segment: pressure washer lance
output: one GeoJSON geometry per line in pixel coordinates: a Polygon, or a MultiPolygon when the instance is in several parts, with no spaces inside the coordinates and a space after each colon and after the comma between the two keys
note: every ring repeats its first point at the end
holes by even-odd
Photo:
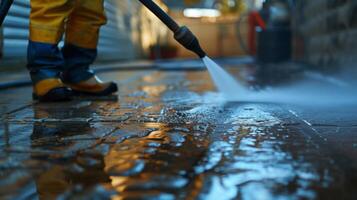
{"type": "Polygon", "coordinates": [[[138,0],[144,5],[162,21],[174,34],[174,38],[182,45],[187,49],[197,54],[200,58],[205,58],[206,54],[202,49],[196,36],[185,26],[180,26],[164,11],[155,3],[151,0],[138,0]]]}
{"type": "Polygon", "coordinates": [[[1,0],[0,9],[0,25],[1,27],[6,16],[7,15],[10,8],[13,3],[14,0],[1,0]]]}

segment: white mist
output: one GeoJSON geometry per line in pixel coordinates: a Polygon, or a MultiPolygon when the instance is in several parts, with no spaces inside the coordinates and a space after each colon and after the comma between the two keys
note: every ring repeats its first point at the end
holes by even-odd
{"type": "Polygon", "coordinates": [[[302,80],[298,81],[293,84],[289,84],[283,87],[275,87],[260,91],[251,91],[246,88],[221,67],[208,57],[204,57],[203,61],[207,67],[210,74],[214,82],[214,83],[221,95],[222,99],[216,99],[216,100],[228,102],[262,102],[277,103],[301,105],[312,106],[340,106],[355,105],[357,101],[357,93],[355,89],[357,85],[357,81],[349,85],[341,84],[335,84],[335,80],[333,85],[327,78],[322,78],[316,79],[316,77],[311,75],[307,76],[302,80]]]}
{"type": "Polygon", "coordinates": [[[247,91],[241,84],[237,82],[238,81],[216,63],[213,60],[206,56],[203,59],[204,64],[206,65],[215,85],[220,93],[221,93],[226,100],[236,100],[241,99],[244,95],[248,93],[248,89],[247,91]]]}

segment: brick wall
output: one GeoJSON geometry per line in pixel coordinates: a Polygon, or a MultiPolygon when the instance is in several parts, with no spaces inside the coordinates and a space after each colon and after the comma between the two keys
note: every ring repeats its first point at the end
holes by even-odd
{"type": "Polygon", "coordinates": [[[330,69],[342,67],[353,64],[357,62],[357,0],[296,0],[293,11],[294,21],[294,26],[295,38],[294,43],[295,48],[294,53],[295,59],[304,61],[314,66],[326,69],[330,69]]]}

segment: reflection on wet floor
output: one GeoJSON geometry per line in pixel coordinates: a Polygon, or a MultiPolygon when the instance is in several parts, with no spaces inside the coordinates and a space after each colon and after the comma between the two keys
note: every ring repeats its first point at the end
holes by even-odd
{"type": "MultiPolygon", "coordinates": [[[[345,165],[357,158],[352,156],[340,159],[339,151],[330,152],[324,136],[315,133],[321,129],[312,126],[302,119],[299,112],[290,112],[296,108],[275,104],[242,102],[224,103],[220,101],[206,72],[166,72],[144,71],[140,73],[124,72],[107,74],[108,78],[115,78],[121,82],[120,101],[78,101],[67,103],[45,104],[31,104],[11,112],[4,112],[0,128],[0,169],[0,196],[5,199],[50,199],[54,198],[67,199],[155,199],[337,199],[354,199],[356,182],[356,165],[345,165]]],[[[350,126],[346,133],[357,129],[350,126]]]]}

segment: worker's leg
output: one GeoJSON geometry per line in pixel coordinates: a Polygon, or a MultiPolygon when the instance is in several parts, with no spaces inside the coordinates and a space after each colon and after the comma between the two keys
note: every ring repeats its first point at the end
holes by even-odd
{"type": "Polygon", "coordinates": [[[64,60],[62,54],[57,45],[63,35],[65,20],[73,10],[75,1],[69,0],[53,0],[49,1],[39,0],[31,0],[30,29],[30,35],[28,49],[28,67],[34,86],[34,94],[44,100],[63,100],[68,98],[69,93],[69,89],[67,89],[59,78],[64,64],[64,60]]]}
{"type": "Polygon", "coordinates": [[[63,49],[63,55],[65,59],[65,63],[64,80],[72,89],[76,91],[94,95],[107,95],[117,91],[117,85],[113,83],[102,83],[88,67],[95,61],[97,54],[97,47],[100,27],[106,23],[106,18],[104,8],[104,0],[78,0],[74,12],[71,13],[67,24],[65,45],[63,49]]]}

